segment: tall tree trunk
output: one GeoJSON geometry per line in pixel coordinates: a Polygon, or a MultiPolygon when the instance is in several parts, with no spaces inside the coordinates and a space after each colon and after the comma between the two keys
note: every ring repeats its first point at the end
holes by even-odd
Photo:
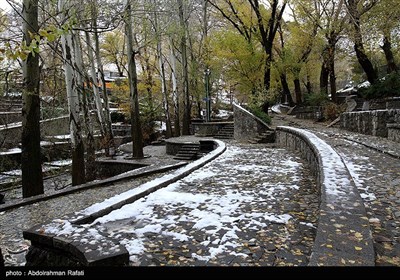
{"type": "Polygon", "coordinates": [[[94,31],[93,36],[94,36],[95,50],[96,61],[98,72],[98,78],[101,83],[102,90],[103,94],[104,108],[104,122],[105,142],[106,146],[105,147],[106,156],[109,156],[110,148],[115,148],[114,139],[112,130],[112,126],[109,102],[104,72],[101,56],[99,38],[98,34],[97,19],[98,15],[97,9],[97,5],[92,5],[92,23],[94,31]]]}
{"type": "MultiPolygon", "coordinates": [[[[23,63],[24,91],[23,90],[22,125],[22,137],[21,141],[22,145],[21,161],[22,177],[22,187],[23,197],[26,198],[44,193],[42,169],[41,164],[40,131],[40,119],[39,74],[39,55],[30,53],[27,58],[23,63]]],[[[24,38],[26,45],[30,46],[32,39],[30,34],[37,34],[38,30],[38,0],[23,0],[23,16],[24,20],[23,25],[24,38]]]]}
{"type": "Polygon", "coordinates": [[[293,98],[292,98],[290,90],[288,85],[287,78],[285,73],[281,73],[280,75],[280,79],[282,87],[284,99],[284,102],[288,102],[289,106],[293,106],[294,104],[293,98]]]}
{"type": "Polygon", "coordinates": [[[153,126],[155,119],[155,113],[153,95],[152,88],[154,84],[153,77],[153,73],[152,66],[150,60],[150,55],[146,47],[145,46],[142,50],[144,51],[144,63],[142,63],[143,74],[144,73],[146,73],[146,77],[145,81],[147,96],[147,102],[149,110],[149,119],[148,117],[149,123],[146,125],[153,128],[153,126]]]}
{"type": "Polygon", "coordinates": [[[89,60],[90,70],[90,84],[92,85],[93,95],[95,103],[98,121],[99,121],[101,134],[105,139],[105,124],[103,112],[103,108],[100,96],[98,84],[96,72],[95,62],[93,54],[93,52],[90,35],[89,32],[85,32],[86,41],[87,47],[87,51],[89,60]]]}
{"type": "Polygon", "coordinates": [[[84,69],[82,53],[82,47],[79,33],[76,33],[74,42],[75,63],[75,67],[76,87],[82,102],[82,106],[84,127],[86,132],[85,150],[86,152],[85,157],[86,161],[85,166],[85,181],[92,181],[96,179],[96,166],[95,162],[96,158],[95,153],[95,143],[93,130],[87,98],[87,93],[85,89],[84,82],[87,71],[84,69]]]}
{"type": "Polygon", "coordinates": [[[337,103],[337,99],[336,92],[337,91],[336,86],[336,77],[335,70],[334,59],[332,59],[331,61],[330,59],[329,72],[329,80],[330,86],[331,100],[335,103],[337,103]]]}
{"type": "Polygon", "coordinates": [[[174,136],[178,138],[181,134],[180,133],[180,117],[179,94],[177,86],[177,79],[176,58],[172,38],[170,38],[170,53],[171,69],[172,91],[173,98],[174,112],[174,136]]]}
{"type": "Polygon", "coordinates": [[[84,121],[86,133],[86,164],[85,179],[88,183],[88,181],[92,181],[96,179],[96,173],[97,171],[95,161],[96,161],[95,148],[95,141],[92,122],[91,120],[89,106],[88,102],[87,91],[84,90],[82,97],[82,101],[84,117],[84,121]]]}
{"type": "Polygon", "coordinates": [[[307,93],[310,94],[312,93],[312,89],[311,78],[309,73],[308,72],[306,78],[307,80],[306,85],[307,93]]]}
{"type": "Polygon", "coordinates": [[[326,48],[323,52],[322,57],[322,62],[320,76],[320,92],[323,94],[328,95],[328,91],[329,75],[329,70],[327,54],[327,50],[326,48]]]}
{"type": "Polygon", "coordinates": [[[182,61],[183,87],[183,100],[184,108],[183,112],[182,129],[182,135],[190,135],[191,108],[190,100],[189,87],[188,63],[187,54],[187,45],[186,47],[187,42],[186,33],[187,25],[185,21],[184,13],[183,0],[177,0],[179,12],[180,25],[181,31],[181,41],[180,45],[182,61]]]}
{"type": "MultiPolygon", "coordinates": [[[[85,182],[84,146],[81,133],[80,110],[80,103],[74,75],[73,74],[74,57],[73,48],[74,46],[73,41],[73,37],[71,33],[66,33],[61,36],[61,41],[63,52],[64,66],[66,85],[68,104],[70,118],[69,119],[72,148],[72,185],[78,185],[85,182]]],[[[59,10],[62,11],[62,21],[66,21],[71,2],[65,2],[65,0],[59,0],[59,10]]]]}
{"type": "Polygon", "coordinates": [[[293,82],[294,82],[295,94],[295,99],[296,104],[301,104],[302,102],[302,95],[300,79],[299,78],[295,78],[293,82]]]}
{"type": "Polygon", "coordinates": [[[172,136],[172,127],[169,107],[168,96],[167,90],[166,77],[164,61],[162,50],[161,34],[159,34],[158,23],[158,17],[156,11],[154,14],[154,28],[157,38],[157,55],[159,67],[159,74],[161,85],[161,90],[163,103],[163,107],[165,116],[166,126],[166,137],[169,138],[172,136]]]}
{"type": "Polygon", "coordinates": [[[128,0],[125,13],[125,32],[127,40],[128,68],[128,76],[130,92],[130,104],[131,114],[132,130],[131,130],[133,145],[133,158],[144,158],[143,149],[143,140],[141,123],[140,118],[139,105],[137,83],[138,85],[137,74],[135,56],[136,52],[133,48],[133,35],[132,30],[131,9],[131,5],[130,0],[128,0]]]}
{"type": "Polygon", "coordinates": [[[336,44],[338,40],[338,34],[332,31],[329,35],[328,37],[327,58],[327,62],[329,73],[329,80],[330,86],[331,100],[335,103],[337,103],[336,90],[337,92],[336,85],[336,77],[335,66],[335,62],[336,44]]]}
{"type": "Polygon", "coordinates": [[[389,35],[385,35],[383,41],[383,45],[381,45],[381,47],[384,52],[387,63],[387,73],[389,74],[393,72],[398,72],[398,68],[395,62],[394,56],[392,50],[391,44],[390,33],[389,35]]]}
{"type": "Polygon", "coordinates": [[[367,77],[367,80],[372,84],[376,83],[377,78],[377,74],[374,68],[365,51],[362,38],[361,25],[360,27],[361,21],[361,15],[358,9],[359,7],[357,6],[359,1],[352,0],[348,0],[346,4],[349,11],[351,15],[351,21],[353,25],[354,37],[354,49],[356,53],[357,60],[363,69],[367,77]]]}

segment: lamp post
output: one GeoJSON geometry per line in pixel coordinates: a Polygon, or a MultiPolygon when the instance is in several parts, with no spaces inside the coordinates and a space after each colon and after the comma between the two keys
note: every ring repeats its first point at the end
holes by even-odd
{"type": "Polygon", "coordinates": [[[210,94],[209,83],[210,69],[208,68],[204,71],[205,77],[205,87],[206,95],[205,99],[206,103],[206,122],[210,122],[211,120],[211,99],[210,94]]]}

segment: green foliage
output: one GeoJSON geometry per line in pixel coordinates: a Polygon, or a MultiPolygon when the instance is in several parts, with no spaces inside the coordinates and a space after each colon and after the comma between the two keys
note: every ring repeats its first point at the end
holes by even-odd
{"type": "Polygon", "coordinates": [[[263,76],[264,54],[258,42],[248,42],[239,34],[235,31],[229,30],[219,30],[212,33],[210,44],[210,51],[214,54],[211,58],[210,65],[214,72],[220,72],[229,83],[234,86],[237,91],[244,94],[248,94],[260,88],[262,88],[263,76]]]}
{"type": "Polygon", "coordinates": [[[305,104],[311,106],[321,106],[328,101],[328,97],[326,94],[322,93],[313,93],[309,94],[306,94],[305,97],[305,104]]]}
{"type": "Polygon", "coordinates": [[[271,124],[271,120],[270,116],[263,111],[262,111],[261,107],[254,104],[248,106],[250,107],[248,108],[250,112],[267,124],[271,124]]]}
{"type": "Polygon", "coordinates": [[[369,100],[370,99],[377,99],[381,98],[390,97],[400,96],[400,74],[396,73],[391,73],[376,83],[366,88],[362,88],[358,90],[364,98],[369,100]]]}

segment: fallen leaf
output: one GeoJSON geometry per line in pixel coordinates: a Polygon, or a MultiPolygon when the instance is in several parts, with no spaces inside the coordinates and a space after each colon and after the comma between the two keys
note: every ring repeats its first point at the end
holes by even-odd
{"type": "Polygon", "coordinates": [[[362,250],[362,247],[359,247],[355,246],[355,248],[354,246],[355,250],[359,251],[362,250]]]}
{"type": "Polygon", "coordinates": [[[355,237],[360,238],[364,237],[363,236],[361,233],[357,232],[355,233],[355,237]]]}

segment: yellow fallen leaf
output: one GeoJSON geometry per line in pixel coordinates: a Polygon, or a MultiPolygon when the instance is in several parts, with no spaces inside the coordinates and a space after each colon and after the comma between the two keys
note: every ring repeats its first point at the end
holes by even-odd
{"type": "Polygon", "coordinates": [[[333,246],[329,244],[327,244],[326,247],[329,248],[333,248],[333,246]]]}
{"type": "Polygon", "coordinates": [[[355,233],[355,237],[360,238],[364,237],[363,236],[361,233],[357,232],[355,233]]]}
{"type": "Polygon", "coordinates": [[[354,246],[355,250],[359,251],[362,250],[362,247],[359,247],[355,246],[355,248],[354,246]]]}

